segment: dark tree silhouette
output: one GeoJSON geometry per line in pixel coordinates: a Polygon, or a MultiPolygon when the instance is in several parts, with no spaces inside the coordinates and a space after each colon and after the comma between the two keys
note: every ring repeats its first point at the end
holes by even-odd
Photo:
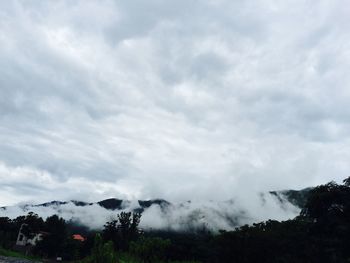
{"type": "Polygon", "coordinates": [[[130,242],[137,239],[139,232],[138,226],[140,222],[141,215],[140,213],[122,212],[117,215],[118,219],[106,223],[103,230],[102,235],[104,240],[113,242],[116,249],[127,250],[130,242]]]}

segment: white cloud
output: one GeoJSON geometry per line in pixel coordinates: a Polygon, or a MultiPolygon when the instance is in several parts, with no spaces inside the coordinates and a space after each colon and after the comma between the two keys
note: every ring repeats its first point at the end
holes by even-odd
{"type": "MultiPolygon", "coordinates": [[[[279,202],[276,197],[268,194],[263,196],[259,195],[252,195],[248,198],[240,198],[222,202],[211,201],[189,202],[176,203],[160,206],[154,204],[144,210],[140,223],[140,227],[144,229],[169,229],[177,231],[182,230],[202,230],[204,227],[214,231],[218,231],[223,229],[230,230],[243,225],[270,219],[285,220],[293,218],[299,213],[300,209],[285,200],[284,203],[279,202]]],[[[33,212],[44,218],[56,214],[68,221],[72,220],[93,229],[101,229],[106,222],[117,219],[117,214],[123,211],[129,212],[141,207],[136,200],[134,200],[123,203],[122,210],[111,211],[104,208],[95,203],[90,205],[82,206],[77,206],[72,202],[68,202],[64,204],[52,204],[48,206],[39,206],[23,205],[6,207],[6,209],[0,209],[0,216],[6,216],[12,218],[25,214],[29,212],[33,212]]]]}
{"type": "Polygon", "coordinates": [[[349,33],[346,25],[350,12],[345,1],[288,1],[280,2],[252,0],[243,2],[233,1],[179,1],[168,3],[155,1],[59,1],[17,1],[0,3],[0,156],[1,166],[0,203],[4,205],[27,200],[67,199],[75,196],[94,201],[103,197],[166,198],[177,200],[196,199],[229,199],[238,192],[243,196],[250,192],[303,187],[332,180],[340,180],[349,175],[349,118],[349,33]]]}

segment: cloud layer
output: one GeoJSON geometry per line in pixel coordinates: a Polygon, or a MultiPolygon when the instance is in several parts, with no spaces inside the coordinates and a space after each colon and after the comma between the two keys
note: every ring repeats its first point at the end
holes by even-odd
{"type": "Polygon", "coordinates": [[[347,25],[350,9],[345,0],[299,1],[230,1],[222,0],[161,2],[157,0],[143,1],[1,1],[0,9],[0,204],[5,205],[28,200],[39,202],[55,199],[78,199],[93,201],[108,197],[146,198],[222,200],[251,192],[302,187],[348,177],[350,170],[349,110],[350,92],[348,70],[350,66],[350,34],[347,25]]]}
{"type": "MultiPolygon", "coordinates": [[[[215,232],[221,230],[232,230],[236,227],[257,222],[264,221],[269,219],[284,220],[293,218],[299,214],[300,208],[293,206],[281,193],[278,198],[270,194],[258,195],[251,194],[248,199],[240,197],[222,202],[213,201],[187,202],[159,205],[155,204],[145,208],[141,216],[140,227],[146,230],[154,229],[152,230],[194,231],[208,229],[215,232]]],[[[28,205],[12,206],[4,208],[0,208],[0,216],[6,216],[12,218],[33,212],[44,218],[56,214],[68,221],[72,221],[79,224],[89,227],[91,229],[101,229],[106,222],[116,220],[119,213],[123,211],[129,212],[142,208],[135,199],[134,201],[123,201],[121,210],[108,210],[95,203],[90,205],[82,206],[76,206],[73,202],[69,202],[62,204],[41,205],[37,206],[28,205]]]]}

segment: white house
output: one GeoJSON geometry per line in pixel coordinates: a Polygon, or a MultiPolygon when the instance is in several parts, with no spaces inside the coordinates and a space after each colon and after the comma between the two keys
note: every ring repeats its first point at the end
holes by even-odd
{"type": "Polygon", "coordinates": [[[26,246],[28,245],[35,246],[37,243],[38,242],[42,240],[45,234],[44,232],[32,233],[31,232],[31,237],[26,236],[23,232],[23,228],[27,226],[27,224],[22,224],[17,237],[16,245],[21,246],[26,246]]]}

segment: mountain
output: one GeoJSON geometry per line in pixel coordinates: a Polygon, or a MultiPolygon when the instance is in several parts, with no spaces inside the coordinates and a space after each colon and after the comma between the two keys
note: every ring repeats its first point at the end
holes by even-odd
{"type": "Polygon", "coordinates": [[[190,201],[177,203],[173,203],[163,199],[141,200],[134,201],[111,198],[92,203],[74,200],[68,201],[53,201],[40,204],[9,207],[3,207],[0,211],[0,217],[3,216],[15,217],[27,213],[31,211],[44,217],[49,215],[56,214],[68,220],[73,221],[92,228],[101,228],[105,223],[113,218],[121,211],[129,211],[142,213],[141,225],[143,228],[180,230],[193,231],[197,229],[210,229],[214,230],[225,229],[233,229],[238,226],[271,219],[284,220],[295,217],[300,211],[305,204],[307,198],[311,188],[300,190],[273,191],[255,196],[248,203],[233,199],[226,201],[190,201]]]}
{"type": "MultiPolygon", "coordinates": [[[[37,207],[49,207],[56,206],[65,205],[71,202],[72,203],[77,206],[90,206],[96,204],[106,209],[111,210],[121,210],[125,208],[126,204],[131,201],[120,199],[114,198],[110,198],[94,203],[89,203],[81,201],[72,200],[67,202],[68,201],[53,201],[40,204],[32,206],[37,207]]],[[[288,202],[300,208],[303,208],[311,191],[314,188],[307,188],[300,190],[293,190],[271,191],[268,193],[275,197],[276,197],[281,204],[288,202]]],[[[163,199],[152,199],[150,200],[139,200],[137,201],[140,207],[135,210],[142,212],[146,209],[154,205],[158,206],[163,209],[170,207],[171,203],[163,199]]],[[[27,205],[24,207],[28,208],[33,205],[27,205]]]]}
{"type": "Polygon", "coordinates": [[[113,210],[121,210],[122,208],[122,206],[123,200],[119,199],[112,198],[104,200],[97,202],[97,204],[106,209],[113,210]]]}
{"type": "Polygon", "coordinates": [[[270,191],[269,193],[277,197],[279,201],[283,203],[286,200],[296,206],[300,208],[302,208],[304,207],[309,196],[313,188],[311,187],[300,190],[294,190],[274,191],[270,191]]]}
{"type": "MultiPolygon", "coordinates": [[[[24,205],[23,207],[25,211],[33,207],[57,207],[71,203],[77,206],[85,207],[86,206],[91,206],[96,204],[108,210],[122,210],[127,207],[130,202],[131,201],[114,198],[110,198],[95,203],[91,203],[80,201],[73,200],[69,201],[53,201],[39,204],[35,205],[24,205]]],[[[146,209],[152,206],[152,205],[156,205],[163,209],[164,209],[171,205],[171,203],[165,200],[161,199],[154,199],[152,200],[138,200],[139,207],[135,208],[135,212],[139,212],[141,213],[146,209]]],[[[1,207],[2,209],[6,209],[6,207],[1,207]]]]}

